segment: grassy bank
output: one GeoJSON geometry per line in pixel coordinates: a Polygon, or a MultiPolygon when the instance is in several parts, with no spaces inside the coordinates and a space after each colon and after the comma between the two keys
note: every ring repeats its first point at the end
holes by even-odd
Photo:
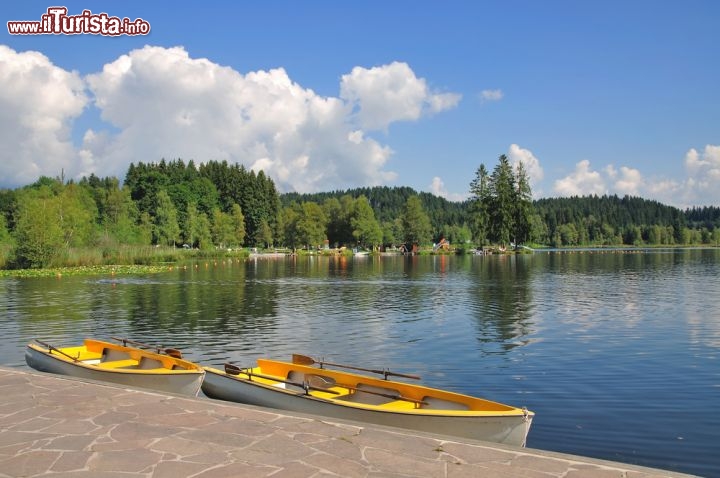
{"type": "Polygon", "coordinates": [[[228,257],[237,258],[246,258],[249,254],[247,250],[213,250],[183,249],[171,247],[139,246],[120,246],[112,248],[70,248],[56,255],[48,266],[44,268],[22,269],[0,269],[0,277],[59,277],[73,275],[90,275],[141,274],[163,272],[177,264],[188,261],[228,257]]]}

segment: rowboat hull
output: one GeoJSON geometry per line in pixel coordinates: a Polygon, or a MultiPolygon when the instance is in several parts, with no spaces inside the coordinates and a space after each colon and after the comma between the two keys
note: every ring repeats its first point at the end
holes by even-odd
{"type": "MultiPolygon", "coordinates": [[[[211,398],[316,415],[334,418],[381,425],[518,446],[524,446],[534,414],[525,410],[511,407],[501,412],[484,411],[426,410],[414,407],[399,409],[384,409],[341,400],[327,394],[312,392],[306,393],[300,389],[280,384],[271,385],[256,379],[250,380],[215,369],[206,367],[206,374],[202,387],[204,394],[211,398]]],[[[384,381],[383,385],[392,386],[398,382],[384,381]]],[[[328,370],[322,370],[322,374],[327,374],[328,370]]]]}
{"type": "Polygon", "coordinates": [[[64,375],[85,379],[109,382],[131,387],[135,387],[177,394],[196,396],[199,392],[205,374],[203,368],[191,362],[139,349],[101,341],[85,340],[83,347],[60,348],[59,351],[68,351],[72,357],[78,356],[80,360],[74,360],[54,350],[31,343],[26,348],[25,354],[26,364],[39,371],[64,375]],[[127,354],[128,359],[116,362],[125,367],[114,367],[111,361],[103,361],[95,356],[107,347],[118,353],[127,354]],[[138,365],[143,358],[163,364],[154,368],[139,369],[138,365]]]}

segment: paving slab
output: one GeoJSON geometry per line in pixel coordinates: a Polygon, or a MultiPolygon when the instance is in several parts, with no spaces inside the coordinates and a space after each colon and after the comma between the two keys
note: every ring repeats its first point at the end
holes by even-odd
{"type": "Polygon", "coordinates": [[[0,367],[0,478],[50,476],[60,478],[140,476],[158,478],[287,477],[291,478],[340,477],[433,477],[624,478],[675,478],[691,476],[672,472],[544,451],[450,438],[274,410],[195,397],[184,397],[30,371],[0,367]]]}

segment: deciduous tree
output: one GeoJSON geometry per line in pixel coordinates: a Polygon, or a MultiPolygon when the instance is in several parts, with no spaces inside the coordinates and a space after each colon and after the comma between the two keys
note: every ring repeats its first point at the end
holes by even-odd
{"type": "Polygon", "coordinates": [[[402,218],[404,240],[408,245],[416,244],[421,245],[428,244],[431,240],[431,226],[429,218],[423,208],[422,202],[418,196],[412,196],[407,199],[402,218]]]}
{"type": "Polygon", "coordinates": [[[310,248],[314,246],[320,246],[326,237],[325,231],[327,219],[321,208],[317,203],[311,202],[303,202],[299,207],[296,227],[297,231],[297,235],[299,242],[306,245],[310,248]]]}
{"type": "Polygon", "coordinates": [[[382,230],[375,217],[374,213],[365,196],[361,196],[354,201],[350,218],[350,224],[352,228],[352,234],[356,241],[363,246],[373,248],[381,243],[383,238],[382,230]]]}
{"type": "Polygon", "coordinates": [[[246,235],[245,226],[245,219],[241,208],[239,204],[234,203],[231,208],[230,214],[233,228],[234,238],[232,245],[237,246],[242,246],[244,243],[246,235]]]}
{"type": "Polygon", "coordinates": [[[229,215],[223,212],[218,207],[213,211],[212,218],[211,233],[213,242],[215,245],[224,249],[231,243],[235,242],[235,230],[232,219],[229,215]]]}
{"type": "Polygon", "coordinates": [[[156,195],[156,199],[154,225],[154,235],[156,244],[168,245],[174,245],[180,238],[180,229],[177,218],[177,211],[173,203],[168,194],[164,190],[160,190],[156,195]]]}
{"type": "Polygon", "coordinates": [[[58,253],[64,249],[64,234],[59,220],[60,214],[60,202],[49,188],[42,188],[37,191],[29,191],[19,197],[15,231],[15,241],[17,245],[15,251],[16,261],[19,266],[25,268],[40,268],[49,266],[58,253]]]}

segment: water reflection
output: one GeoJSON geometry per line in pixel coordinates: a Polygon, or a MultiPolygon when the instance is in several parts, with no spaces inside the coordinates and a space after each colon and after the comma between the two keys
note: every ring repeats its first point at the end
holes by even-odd
{"type": "Polygon", "coordinates": [[[533,271],[531,255],[518,257],[504,257],[496,258],[477,257],[472,263],[472,275],[469,284],[472,293],[470,306],[476,322],[477,336],[483,354],[504,354],[519,346],[526,345],[532,332],[532,313],[534,305],[533,291],[528,285],[533,271]]]}
{"type": "Polygon", "coordinates": [[[720,339],[720,250],[656,250],[621,254],[604,251],[538,253],[513,257],[319,257],[197,263],[152,276],[0,279],[0,326],[5,340],[0,341],[0,364],[24,367],[23,347],[34,336],[58,345],[71,345],[87,337],[122,337],[179,348],[191,359],[211,366],[230,361],[246,366],[262,356],[288,358],[295,352],[335,361],[420,374],[428,384],[532,408],[537,414],[529,446],[687,471],[704,475],[720,474],[720,459],[711,450],[720,418],[707,412],[707,403],[720,403],[720,373],[717,368],[720,339]]]}

